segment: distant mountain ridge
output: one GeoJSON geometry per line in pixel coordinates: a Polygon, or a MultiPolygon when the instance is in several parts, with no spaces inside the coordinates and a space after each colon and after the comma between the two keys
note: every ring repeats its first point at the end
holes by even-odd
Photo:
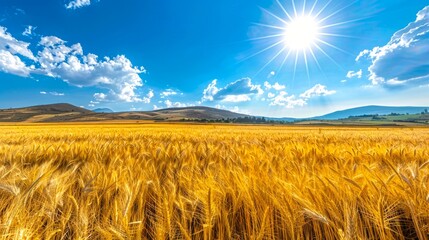
{"type": "Polygon", "coordinates": [[[97,109],[93,109],[92,111],[98,113],[114,113],[114,111],[112,109],[108,108],[95,108],[97,109]]]}
{"type": "Polygon", "coordinates": [[[423,112],[425,109],[429,109],[429,107],[422,107],[402,106],[398,107],[390,106],[385,106],[369,105],[371,106],[366,106],[347,109],[333,112],[325,115],[310,118],[308,119],[327,120],[335,120],[347,118],[352,116],[373,115],[387,115],[392,113],[403,114],[415,114],[423,112]]]}

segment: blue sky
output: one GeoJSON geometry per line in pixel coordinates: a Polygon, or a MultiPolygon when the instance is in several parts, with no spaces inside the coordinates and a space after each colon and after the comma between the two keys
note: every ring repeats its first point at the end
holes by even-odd
{"type": "Polygon", "coordinates": [[[20,107],[32,105],[65,102],[90,109],[108,107],[116,111],[136,111],[162,108],[204,105],[257,115],[284,117],[305,117],[318,115],[341,109],[367,105],[414,106],[429,106],[429,6],[427,1],[379,0],[344,1],[340,0],[299,1],[269,0],[221,0],[213,2],[197,0],[178,1],[132,0],[46,0],[42,1],[15,0],[0,2],[0,108],[20,107]]]}

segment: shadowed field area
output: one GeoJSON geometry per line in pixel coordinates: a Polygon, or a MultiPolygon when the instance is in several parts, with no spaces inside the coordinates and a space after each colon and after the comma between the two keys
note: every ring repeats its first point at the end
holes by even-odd
{"type": "Polygon", "coordinates": [[[250,126],[224,125],[148,124],[70,124],[66,125],[49,124],[45,125],[0,125],[0,235],[2,239],[212,239],[429,239],[429,128],[385,128],[250,126]]]}

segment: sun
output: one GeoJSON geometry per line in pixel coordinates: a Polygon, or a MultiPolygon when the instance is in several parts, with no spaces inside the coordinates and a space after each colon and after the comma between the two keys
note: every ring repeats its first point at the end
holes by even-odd
{"type": "Polygon", "coordinates": [[[285,29],[283,35],[283,40],[286,47],[292,50],[297,51],[306,51],[311,49],[318,42],[319,38],[320,30],[318,22],[313,16],[308,15],[299,16],[294,18],[286,24],[285,29]]]}
{"type": "Polygon", "coordinates": [[[346,25],[359,21],[360,19],[341,21],[337,21],[345,16],[341,16],[345,9],[359,1],[355,0],[346,5],[338,4],[332,7],[333,0],[328,0],[325,5],[320,5],[321,1],[317,0],[305,0],[301,1],[293,0],[284,1],[285,4],[292,4],[288,7],[279,2],[283,0],[275,0],[280,10],[280,16],[262,8],[265,14],[274,21],[270,24],[258,23],[255,24],[262,27],[267,30],[259,31],[263,36],[252,38],[252,40],[260,40],[268,46],[248,57],[249,58],[253,57],[269,50],[276,49],[275,53],[257,73],[258,74],[276,59],[280,59],[280,64],[277,68],[277,72],[281,71],[284,65],[289,65],[287,61],[292,61],[294,78],[297,70],[297,66],[303,63],[306,69],[308,78],[310,78],[309,74],[310,64],[316,64],[320,71],[323,72],[318,57],[322,55],[330,60],[339,67],[342,67],[334,58],[330,56],[331,51],[327,51],[327,47],[343,53],[350,54],[334,44],[331,38],[356,38],[353,36],[342,35],[336,31],[346,28],[346,25]],[[298,2],[302,6],[297,6],[298,2]]]}

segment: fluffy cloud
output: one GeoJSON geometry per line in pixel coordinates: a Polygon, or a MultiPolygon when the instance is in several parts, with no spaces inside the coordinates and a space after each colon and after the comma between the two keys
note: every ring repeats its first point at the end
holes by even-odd
{"type": "Polygon", "coordinates": [[[67,4],[64,6],[68,9],[77,9],[82,7],[89,6],[91,4],[91,0],[73,0],[71,1],[67,4]]]}
{"type": "MultiPolygon", "coordinates": [[[[187,104],[178,102],[171,102],[170,100],[166,100],[167,101],[164,101],[165,106],[166,104],[166,108],[180,108],[185,107],[192,106],[191,104],[187,104]]],[[[156,107],[155,105],[154,108],[156,107]]]]}
{"type": "Polygon", "coordinates": [[[108,96],[106,94],[102,93],[96,93],[92,96],[98,101],[106,101],[108,100],[108,96]]]}
{"type": "Polygon", "coordinates": [[[360,79],[361,78],[363,73],[361,69],[358,71],[349,71],[346,76],[346,77],[350,79],[352,78],[356,78],[360,79]]]}
{"type": "Polygon", "coordinates": [[[265,81],[264,84],[265,89],[268,90],[273,89],[277,91],[279,91],[284,89],[287,87],[284,85],[282,85],[277,82],[273,84],[268,83],[270,82],[265,81]]]}
{"type": "Polygon", "coordinates": [[[242,95],[226,95],[224,99],[221,101],[226,102],[246,102],[251,100],[250,96],[245,94],[240,94],[242,95]]]}
{"type": "Polygon", "coordinates": [[[66,46],[64,41],[56,37],[51,36],[42,38],[39,44],[45,48],[37,54],[40,65],[40,71],[46,75],[60,78],[71,85],[81,87],[96,86],[102,88],[108,89],[108,93],[98,94],[94,95],[98,101],[104,101],[109,100],[113,101],[136,102],[145,102],[145,100],[139,97],[135,92],[137,88],[143,86],[142,80],[139,75],[145,71],[143,67],[136,67],[132,65],[131,61],[123,55],[119,55],[113,58],[105,57],[101,60],[98,60],[98,56],[94,54],[90,54],[84,55],[81,45],[78,43],[70,46],[66,46]]]}
{"type": "Polygon", "coordinates": [[[234,82],[230,83],[223,88],[217,88],[217,79],[213,80],[203,92],[203,101],[213,101],[234,102],[238,102],[249,101],[253,95],[258,95],[263,94],[264,91],[261,89],[260,85],[253,85],[250,78],[243,78],[234,82]]]}
{"type": "Polygon", "coordinates": [[[10,34],[6,32],[6,28],[0,26],[0,71],[26,77],[32,74],[44,75],[61,79],[71,85],[79,87],[97,87],[105,90],[105,92],[93,94],[97,101],[108,101],[141,102],[148,103],[153,96],[146,96],[142,98],[136,93],[137,89],[143,86],[143,82],[139,75],[145,72],[143,67],[133,66],[130,60],[123,55],[119,55],[113,58],[105,57],[100,60],[97,55],[89,53],[85,55],[80,43],[69,45],[63,40],[54,36],[48,36],[42,37],[39,43],[40,50],[35,57],[29,47],[29,43],[23,42],[16,39],[10,34]],[[31,66],[27,66],[26,62],[32,62],[31,66]]]}
{"type": "Polygon", "coordinates": [[[154,94],[153,90],[151,90],[145,95],[146,96],[142,98],[142,102],[145,103],[150,103],[151,101],[154,96],[154,94]]]}
{"type": "Polygon", "coordinates": [[[13,55],[20,55],[24,57],[32,60],[36,60],[33,54],[29,48],[28,48],[30,44],[16,39],[9,33],[8,33],[6,28],[1,26],[0,27],[0,50],[3,50],[8,52],[13,55]]]}
{"type": "Polygon", "coordinates": [[[315,97],[326,96],[336,93],[336,91],[332,91],[328,90],[326,86],[320,84],[316,84],[315,86],[307,90],[303,93],[299,95],[299,97],[294,96],[296,95],[290,95],[285,91],[280,91],[277,95],[270,93],[269,92],[268,97],[271,102],[270,101],[270,106],[283,106],[287,108],[292,108],[305,106],[306,105],[308,100],[315,97]]]}
{"type": "Polygon", "coordinates": [[[216,85],[217,85],[217,79],[216,79],[212,81],[203,92],[203,99],[201,100],[206,101],[204,100],[212,101],[214,100],[214,96],[218,93],[219,90],[216,85]]]}
{"type": "Polygon", "coordinates": [[[163,98],[176,95],[178,94],[178,92],[172,89],[166,89],[165,91],[161,92],[160,97],[163,98]]]}
{"type": "Polygon", "coordinates": [[[391,39],[386,45],[374,47],[372,50],[363,50],[356,59],[357,61],[364,57],[368,57],[372,63],[368,69],[370,73],[369,78],[374,85],[382,85],[390,87],[406,87],[410,86],[423,85],[429,83],[429,65],[428,61],[429,51],[429,5],[417,13],[416,20],[394,34],[391,39]]]}
{"type": "Polygon", "coordinates": [[[34,30],[38,27],[35,27],[30,25],[28,26],[27,26],[22,34],[22,35],[27,36],[32,36],[34,34],[34,30]]]}
{"type": "Polygon", "coordinates": [[[18,56],[14,55],[8,51],[2,50],[0,48],[0,71],[20,76],[25,77],[29,76],[30,72],[30,68],[26,66],[26,65],[18,56]]]}
{"type": "Polygon", "coordinates": [[[288,96],[288,93],[284,91],[280,91],[280,93],[271,100],[273,101],[269,104],[272,106],[283,106],[287,108],[301,107],[307,104],[305,100],[303,99],[298,98],[294,95],[288,96]]]}
{"type": "Polygon", "coordinates": [[[57,37],[53,36],[49,36],[47,37],[42,37],[39,43],[39,45],[43,47],[43,50],[38,52],[38,62],[40,65],[40,71],[49,76],[57,77],[54,72],[58,70],[57,69],[61,63],[66,62],[71,56],[74,60],[78,56],[83,54],[82,48],[80,44],[75,44],[70,47],[65,46],[65,41],[57,37]]]}
{"type": "Polygon", "coordinates": [[[326,86],[320,84],[316,84],[315,86],[309,89],[300,95],[301,98],[305,99],[309,99],[313,97],[326,96],[331,95],[336,93],[336,91],[332,90],[328,90],[326,86]]]}

